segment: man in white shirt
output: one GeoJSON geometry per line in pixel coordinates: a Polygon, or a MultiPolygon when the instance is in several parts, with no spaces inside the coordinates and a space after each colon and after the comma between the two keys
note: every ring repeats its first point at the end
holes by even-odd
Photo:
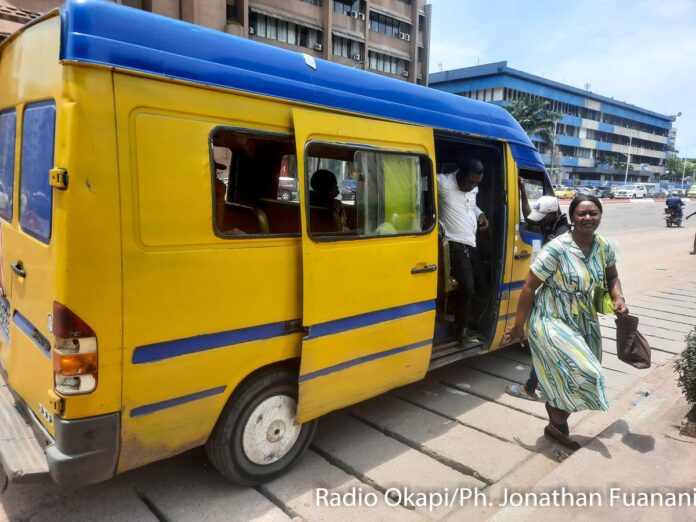
{"type": "Polygon", "coordinates": [[[476,246],[476,229],[484,231],[488,228],[488,220],[476,204],[477,187],[483,179],[484,167],[480,160],[470,159],[463,162],[454,173],[437,175],[438,183],[440,221],[444,229],[444,239],[449,242],[451,273],[458,283],[458,295],[455,318],[457,329],[457,336],[460,341],[465,339],[474,320],[471,316],[471,307],[473,296],[485,286],[480,258],[476,246]]]}

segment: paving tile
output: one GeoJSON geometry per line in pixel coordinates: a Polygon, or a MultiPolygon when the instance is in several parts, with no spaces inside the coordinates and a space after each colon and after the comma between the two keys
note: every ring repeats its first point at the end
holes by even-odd
{"type": "MultiPolygon", "coordinates": [[[[397,396],[440,414],[456,420],[466,425],[474,427],[505,440],[516,443],[531,451],[538,451],[546,445],[542,434],[546,421],[539,418],[473,395],[452,387],[444,385],[431,378],[419,384],[399,389],[394,392],[397,396]]],[[[521,402],[525,399],[515,399],[521,402]]]]}
{"type": "Polygon", "coordinates": [[[495,377],[465,366],[457,364],[443,368],[432,375],[435,379],[449,385],[456,387],[461,390],[478,396],[545,419],[546,415],[544,404],[540,402],[524,401],[509,395],[505,392],[505,388],[509,384],[508,380],[495,377]]]}
{"type": "Polygon", "coordinates": [[[303,520],[310,522],[335,522],[361,520],[370,521],[402,521],[406,522],[424,520],[415,511],[387,504],[383,492],[378,491],[333,465],[313,451],[309,451],[302,459],[301,465],[295,467],[285,475],[261,487],[285,505],[303,520]],[[333,501],[340,495],[342,507],[338,507],[333,501]],[[376,505],[372,506],[373,499],[377,501],[376,505]],[[351,505],[354,498],[356,503],[351,505]]]}
{"type": "MultiPolygon", "coordinates": [[[[468,488],[483,488],[485,483],[473,477],[459,472],[355,419],[344,414],[331,414],[328,422],[320,423],[313,447],[329,461],[372,485],[381,491],[385,491],[390,488],[408,488],[415,492],[452,490],[459,487],[468,488]]],[[[447,513],[447,509],[442,508],[427,516],[441,517],[447,513]]]]}
{"type": "Polygon", "coordinates": [[[351,409],[351,413],[363,419],[401,441],[417,447],[443,461],[456,469],[461,465],[479,475],[488,482],[496,482],[531,455],[528,451],[512,443],[503,441],[407,402],[388,396],[383,396],[360,405],[351,409]]]}
{"type": "MultiPolygon", "coordinates": [[[[165,518],[170,521],[261,521],[278,522],[290,520],[288,516],[279,508],[253,488],[238,486],[229,482],[210,464],[202,449],[198,448],[177,457],[153,464],[138,471],[130,482],[136,489],[146,496],[165,518]]],[[[302,460],[297,465],[302,466],[302,460]]]]}

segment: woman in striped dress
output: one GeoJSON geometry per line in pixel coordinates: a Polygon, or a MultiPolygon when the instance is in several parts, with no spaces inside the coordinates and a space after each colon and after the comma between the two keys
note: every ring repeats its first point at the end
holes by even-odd
{"type": "Polygon", "coordinates": [[[593,196],[580,195],[571,202],[569,209],[572,231],[555,239],[546,245],[532,264],[518,303],[515,324],[508,332],[510,340],[523,339],[524,326],[528,319],[528,338],[536,371],[550,421],[544,431],[545,435],[573,449],[579,448],[578,444],[570,438],[567,420],[570,413],[585,410],[608,410],[608,404],[601,364],[602,349],[601,334],[592,297],[596,287],[603,284],[604,277],[613,300],[615,314],[628,314],[617,271],[615,245],[596,233],[603,212],[601,202],[593,196]]]}

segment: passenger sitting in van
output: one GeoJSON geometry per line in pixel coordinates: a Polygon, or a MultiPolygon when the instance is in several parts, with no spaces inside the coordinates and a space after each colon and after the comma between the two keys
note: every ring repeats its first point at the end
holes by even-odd
{"type": "Polygon", "coordinates": [[[347,225],[347,215],[342,203],[335,199],[339,192],[336,176],[331,171],[324,169],[319,169],[312,176],[310,182],[311,189],[309,195],[310,206],[322,207],[334,213],[340,221],[343,231],[348,230],[347,225]]]}

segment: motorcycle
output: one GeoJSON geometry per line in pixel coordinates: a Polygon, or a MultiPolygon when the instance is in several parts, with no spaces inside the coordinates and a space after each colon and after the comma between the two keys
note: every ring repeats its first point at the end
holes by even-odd
{"type": "Polygon", "coordinates": [[[666,226],[669,227],[675,226],[677,227],[681,227],[682,219],[679,214],[678,210],[668,207],[666,207],[664,211],[665,215],[666,226]]]}

